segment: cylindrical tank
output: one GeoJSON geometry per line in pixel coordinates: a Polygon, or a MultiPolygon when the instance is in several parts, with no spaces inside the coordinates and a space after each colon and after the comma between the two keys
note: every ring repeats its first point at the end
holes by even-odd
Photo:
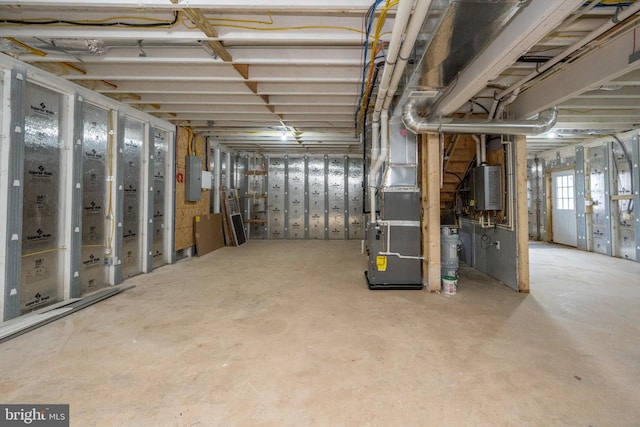
{"type": "Polygon", "coordinates": [[[447,276],[458,277],[459,259],[458,254],[460,242],[458,232],[458,228],[454,226],[441,226],[441,277],[447,276]]]}

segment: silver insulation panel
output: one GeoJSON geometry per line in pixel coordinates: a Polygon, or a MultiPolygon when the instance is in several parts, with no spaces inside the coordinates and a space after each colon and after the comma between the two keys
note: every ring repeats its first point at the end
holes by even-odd
{"type": "Polygon", "coordinates": [[[285,236],[285,161],[281,158],[269,158],[268,177],[268,239],[283,239],[285,236]]]}
{"type": "Polygon", "coordinates": [[[62,189],[63,179],[61,169],[62,145],[60,139],[60,123],[63,103],[62,95],[27,82],[24,109],[25,118],[24,135],[24,176],[22,244],[22,261],[20,293],[20,311],[24,313],[61,300],[63,296],[64,229],[64,193],[62,189]]]}
{"type": "Polygon", "coordinates": [[[325,216],[326,212],[325,201],[325,161],[321,158],[308,158],[308,213],[309,217],[308,224],[308,239],[325,239],[325,216]]]}
{"type": "Polygon", "coordinates": [[[114,226],[111,222],[107,223],[107,216],[113,217],[113,212],[109,212],[109,194],[110,188],[107,146],[108,148],[109,114],[107,110],[85,103],[83,118],[83,149],[82,164],[83,176],[82,211],[81,288],[82,294],[91,293],[108,285],[108,267],[104,259],[108,255],[107,228],[114,226]]]}
{"type": "Polygon", "coordinates": [[[592,232],[593,252],[607,254],[608,240],[608,222],[605,206],[608,201],[608,191],[606,185],[607,181],[606,176],[608,173],[607,163],[605,157],[606,154],[605,147],[592,147],[589,152],[590,178],[590,192],[592,203],[592,232]]]}
{"type": "Polygon", "coordinates": [[[155,129],[153,134],[154,138],[153,145],[153,189],[154,193],[153,202],[153,226],[152,251],[153,267],[156,268],[166,264],[168,259],[165,253],[166,247],[166,229],[165,218],[167,202],[167,186],[168,166],[167,161],[169,149],[168,132],[159,129],[155,129]]]}
{"type": "Polygon", "coordinates": [[[262,239],[266,238],[267,228],[267,224],[260,222],[266,219],[268,206],[266,198],[263,196],[267,193],[268,177],[262,173],[266,169],[265,158],[261,156],[247,156],[244,160],[244,164],[237,170],[238,176],[242,177],[243,187],[239,193],[245,195],[243,218],[248,218],[256,222],[251,222],[247,229],[249,238],[262,239]]]}
{"type": "Polygon", "coordinates": [[[123,278],[131,277],[142,272],[142,205],[143,201],[142,190],[143,159],[142,155],[143,141],[143,123],[128,117],[125,121],[124,138],[124,183],[123,236],[123,252],[121,257],[123,265],[123,278]]]}
{"type": "Polygon", "coordinates": [[[288,161],[288,184],[287,188],[288,196],[288,205],[287,209],[288,219],[288,239],[304,239],[306,235],[305,230],[305,219],[306,215],[305,200],[305,159],[301,158],[290,158],[288,161]]]}
{"type": "Polygon", "coordinates": [[[539,241],[546,239],[546,217],[545,162],[543,159],[532,159],[528,161],[527,168],[528,207],[528,213],[529,235],[530,239],[539,241]]]}
{"type": "Polygon", "coordinates": [[[345,221],[346,217],[345,206],[346,189],[345,186],[345,164],[346,158],[330,158],[328,164],[327,178],[328,188],[328,235],[330,240],[344,240],[346,232],[345,221]]]}
{"type": "Polygon", "coordinates": [[[363,203],[363,165],[361,159],[348,159],[348,217],[349,239],[364,239],[363,203]]]}
{"type": "Polygon", "coordinates": [[[250,172],[245,175],[245,191],[241,190],[245,201],[245,214],[249,214],[253,220],[267,217],[267,227],[259,222],[252,223],[250,231],[251,238],[286,239],[364,239],[363,198],[363,159],[342,156],[275,158],[266,160],[267,176],[257,173],[263,166],[260,158],[246,156],[243,167],[250,172]],[[267,191],[266,207],[264,199],[258,196],[267,191]]]}
{"type": "Polygon", "coordinates": [[[229,154],[223,151],[222,150],[220,157],[220,185],[225,187],[230,188],[228,176],[227,165],[227,160],[229,156],[229,154]]]}
{"type": "MultiPolygon", "coordinates": [[[[616,202],[612,202],[612,218],[617,229],[615,256],[626,259],[636,260],[636,250],[634,225],[633,221],[635,217],[634,212],[634,208],[632,199],[628,200],[619,200],[616,202]]],[[[613,150],[615,181],[617,185],[616,191],[618,195],[632,196],[632,177],[631,173],[632,161],[630,157],[633,150],[631,145],[631,141],[621,141],[625,149],[623,150],[617,143],[612,146],[613,150]]]]}

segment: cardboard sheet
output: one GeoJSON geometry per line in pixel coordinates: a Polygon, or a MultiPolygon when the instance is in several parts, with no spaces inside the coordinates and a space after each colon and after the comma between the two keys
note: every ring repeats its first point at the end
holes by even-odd
{"type": "Polygon", "coordinates": [[[210,214],[208,215],[202,215],[194,217],[194,231],[196,246],[196,250],[199,257],[220,248],[224,246],[224,239],[222,225],[222,214],[210,214]]]}

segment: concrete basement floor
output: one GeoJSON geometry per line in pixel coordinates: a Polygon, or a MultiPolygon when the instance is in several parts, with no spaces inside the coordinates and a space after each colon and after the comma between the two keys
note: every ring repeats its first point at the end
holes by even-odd
{"type": "Polygon", "coordinates": [[[0,403],[70,403],[71,426],[401,426],[490,426],[511,425],[550,426],[639,426],[640,415],[640,264],[545,244],[531,244],[532,294],[519,294],[470,268],[462,268],[458,294],[451,296],[418,291],[367,291],[363,272],[367,263],[358,241],[252,241],[239,248],[224,248],[203,257],[189,259],[124,282],[137,287],[0,345],[0,403]]]}

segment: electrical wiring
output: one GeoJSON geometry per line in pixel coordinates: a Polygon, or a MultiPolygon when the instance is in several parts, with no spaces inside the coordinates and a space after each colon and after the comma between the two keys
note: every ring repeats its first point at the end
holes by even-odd
{"type": "MultiPolygon", "coordinates": [[[[396,6],[399,2],[398,0],[390,1],[391,0],[386,0],[386,3],[378,18],[376,29],[371,47],[372,50],[371,59],[363,68],[363,82],[355,120],[356,132],[359,125],[363,120],[363,116],[366,114],[365,105],[367,102],[364,96],[369,92],[369,88],[372,84],[371,80],[373,76],[373,65],[378,54],[382,46],[377,47],[386,18],[386,14],[392,7],[396,6]],[[370,70],[365,85],[365,77],[367,68],[370,70]]],[[[364,58],[366,58],[369,42],[368,42],[372,20],[370,18],[367,28],[367,38],[365,41],[365,49],[364,58]]],[[[382,1],[373,4],[377,7],[382,1]]]]}
{"type": "MultiPolygon", "coordinates": [[[[370,64],[367,62],[369,43],[369,37],[371,30],[372,21],[373,14],[377,7],[381,4],[383,0],[376,0],[370,7],[363,17],[363,28],[367,28],[364,32],[365,36],[363,40],[363,52],[362,61],[363,65],[361,87],[358,105],[361,105],[364,96],[366,92],[365,91],[366,74],[367,68],[370,64]]],[[[360,110],[359,107],[356,111],[354,120],[357,132],[358,118],[360,110]]]]}
{"type": "Polygon", "coordinates": [[[109,190],[108,205],[108,212],[106,218],[109,222],[110,228],[110,237],[107,242],[107,248],[105,252],[107,257],[113,257],[112,244],[115,234],[115,218],[113,206],[114,206],[113,199],[113,187],[112,183],[114,178],[114,153],[115,145],[114,141],[115,137],[115,132],[113,120],[114,113],[116,114],[115,110],[110,110],[108,114],[108,135],[107,142],[108,164],[108,174],[109,178],[108,183],[109,190]]]}
{"type": "Polygon", "coordinates": [[[193,155],[193,132],[191,128],[190,127],[186,127],[187,137],[187,153],[189,156],[193,155]]]}
{"type": "Polygon", "coordinates": [[[35,252],[24,254],[20,257],[24,258],[49,253],[55,252],[60,250],[64,250],[67,248],[65,247],[56,247],[58,248],[54,248],[35,252]]]}
{"type": "Polygon", "coordinates": [[[23,20],[1,19],[0,24],[29,25],[67,25],[74,26],[113,27],[149,28],[153,28],[164,27],[162,28],[172,27],[178,23],[180,14],[178,11],[173,11],[173,20],[169,21],[156,20],[152,18],[129,16],[112,17],[99,20],[76,21],[56,19],[36,20],[23,20]],[[142,23],[120,22],[119,19],[133,19],[143,21],[153,21],[149,23],[142,23]]]}
{"type": "MultiPolygon", "coordinates": [[[[625,7],[630,5],[634,2],[632,1],[628,1],[608,0],[604,0],[599,3],[599,4],[595,6],[595,8],[612,7],[625,7]]],[[[585,6],[587,6],[592,2],[590,1],[589,1],[585,3],[585,6]]]]}
{"type": "MultiPolygon", "coordinates": [[[[614,140],[619,146],[622,151],[627,163],[631,177],[633,177],[633,163],[631,157],[630,157],[627,149],[622,141],[617,136],[612,134],[611,136],[614,140]]],[[[632,213],[634,208],[633,203],[633,198],[629,203],[627,207],[627,213],[630,214],[632,213]]],[[[631,194],[634,194],[633,183],[633,179],[630,179],[631,183],[631,188],[630,190],[631,194]]],[[[617,166],[615,162],[613,164],[617,166]]]]}
{"type": "MultiPolygon", "coordinates": [[[[337,30],[355,32],[361,34],[364,32],[360,29],[341,26],[314,25],[283,27],[259,27],[243,25],[227,24],[216,24],[216,27],[221,28],[230,28],[257,31],[296,31],[310,29],[318,29],[337,30]]],[[[188,29],[199,29],[197,26],[188,24],[189,20],[188,18],[182,18],[181,23],[188,29]]]]}
{"type": "Polygon", "coordinates": [[[270,11],[267,11],[267,15],[270,21],[252,20],[233,19],[229,18],[207,18],[208,21],[213,22],[228,22],[245,23],[249,23],[265,25],[273,25],[274,21],[272,15],[270,11]]]}
{"type": "Polygon", "coordinates": [[[471,103],[476,105],[483,109],[487,114],[490,114],[489,110],[483,105],[475,100],[473,99],[470,100],[471,103]]]}

